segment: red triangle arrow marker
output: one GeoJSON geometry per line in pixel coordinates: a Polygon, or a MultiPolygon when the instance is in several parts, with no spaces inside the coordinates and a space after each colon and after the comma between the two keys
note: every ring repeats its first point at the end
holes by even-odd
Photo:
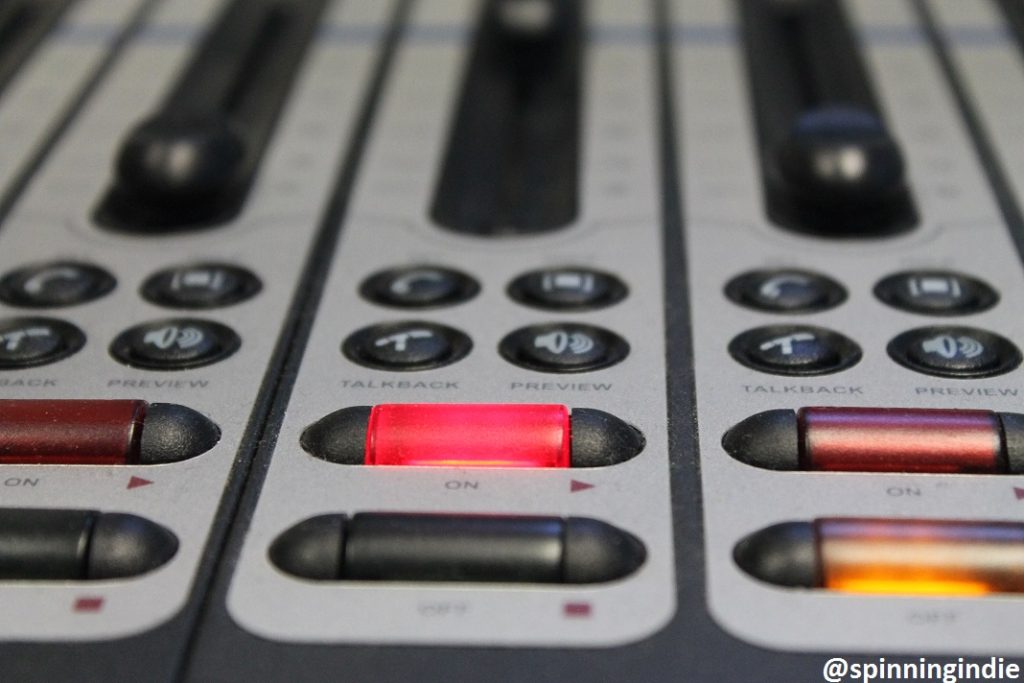
{"type": "Polygon", "coordinates": [[[573,493],[586,490],[591,489],[595,487],[595,485],[580,481],[576,480],[571,480],[570,487],[570,492],[573,493]]]}
{"type": "Polygon", "coordinates": [[[127,489],[132,489],[145,486],[150,485],[154,483],[153,481],[134,476],[132,476],[129,481],[127,485],[127,489]]]}
{"type": "Polygon", "coordinates": [[[1024,499],[1024,488],[1016,487],[1014,487],[1014,492],[1017,500],[1021,500],[1024,499]]]}

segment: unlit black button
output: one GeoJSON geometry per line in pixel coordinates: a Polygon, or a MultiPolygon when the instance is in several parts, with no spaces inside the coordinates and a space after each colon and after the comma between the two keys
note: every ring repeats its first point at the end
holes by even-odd
{"type": "Polygon", "coordinates": [[[556,323],[525,327],[511,333],[499,343],[499,352],[507,360],[522,367],[545,372],[562,373],[582,372],[600,369],[616,364],[629,354],[629,346],[625,340],[608,330],[594,326],[569,323],[556,323]]]}
{"type": "Polygon", "coordinates": [[[351,360],[364,366],[387,370],[408,371],[431,369],[454,363],[468,354],[472,347],[472,341],[463,333],[450,327],[422,321],[401,321],[403,322],[376,324],[359,330],[348,337],[342,345],[342,353],[351,360]]]}
{"type": "Polygon", "coordinates": [[[597,584],[625,578],[641,567],[648,556],[643,543],[630,533],[596,519],[521,516],[371,513],[360,513],[348,518],[343,515],[325,515],[304,520],[282,533],[269,548],[269,558],[283,572],[306,579],[324,581],[480,582],[566,584],[597,584]]]}
{"type": "Polygon", "coordinates": [[[881,280],[873,289],[876,297],[890,306],[911,312],[934,315],[957,315],[975,313],[989,309],[997,303],[998,296],[994,289],[980,280],[955,272],[930,270],[897,273],[881,280]]]}
{"type": "Polygon", "coordinates": [[[113,357],[126,365],[157,370],[174,370],[200,367],[217,362],[231,355],[240,347],[241,341],[237,334],[226,326],[210,321],[186,318],[161,320],[135,326],[120,334],[111,345],[110,352],[113,357]]]}
{"type": "Polygon", "coordinates": [[[115,279],[106,271],[90,264],[68,261],[31,265],[8,273],[0,281],[0,300],[14,306],[30,308],[52,308],[75,305],[96,299],[110,292],[116,285],[115,279]]]}
{"type": "Polygon", "coordinates": [[[378,304],[401,308],[427,308],[453,305],[471,299],[479,292],[479,284],[466,274],[451,269],[433,266],[412,266],[387,270],[371,275],[360,287],[360,292],[363,297],[378,304]]]}
{"type": "Polygon", "coordinates": [[[255,296],[262,288],[261,282],[252,272],[236,266],[219,263],[197,263],[163,270],[148,278],[141,288],[142,296],[150,302],[164,307],[191,309],[209,309],[235,304],[255,296]]]}
{"type": "Polygon", "coordinates": [[[861,350],[853,341],[838,333],[818,327],[794,325],[778,325],[752,329],[737,336],[730,343],[728,349],[734,359],[746,366],[767,373],[798,376],[829,374],[849,367],[861,360],[861,350]]]}
{"type": "Polygon", "coordinates": [[[53,362],[74,354],[85,345],[85,336],[78,328],[69,323],[51,318],[27,317],[7,319],[0,322],[0,369],[15,369],[41,365],[53,362]]]}
{"type": "Polygon", "coordinates": [[[91,510],[0,508],[0,580],[40,580],[63,581],[100,580],[128,578],[149,572],[167,563],[178,551],[178,539],[171,531],[147,519],[130,514],[104,513],[91,510]]]}
{"type": "Polygon", "coordinates": [[[618,278],[611,274],[585,268],[553,268],[533,271],[517,277],[508,287],[509,296],[519,302],[533,307],[550,310],[591,310],[612,305],[623,299],[627,294],[627,288],[618,278]]]}
{"type": "Polygon", "coordinates": [[[893,360],[910,369],[926,374],[954,378],[974,378],[998,375],[1016,368],[1021,362],[1021,352],[1008,340],[996,334],[975,328],[956,326],[934,326],[914,329],[899,335],[890,342],[887,349],[893,360]]]}
{"type": "Polygon", "coordinates": [[[792,269],[750,271],[733,279],[726,285],[725,293],[735,303],[758,310],[783,313],[803,313],[819,311],[834,307],[846,299],[847,293],[841,285],[828,277],[808,271],[792,269]]]}

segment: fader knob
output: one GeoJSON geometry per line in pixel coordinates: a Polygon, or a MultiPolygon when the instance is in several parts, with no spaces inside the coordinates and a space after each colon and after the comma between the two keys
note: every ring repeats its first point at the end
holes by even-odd
{"type": "Polygon", "coordinates": [[[885,212],[887,204],[900,204],[904,191],[904,164],[899,149],[877,116],[860,108],[829,106],[808,111],[797,119],[789,136],[776,150],[778,168],[793,200],[799,205],[807,205],[817,211],[841,213],[885,212]]]}
{"type": "Polygon", "coordinates": [[[190,119],[155,118],[146,120],[132,131],[125,141],[117,161],[118,178],[122,188],[147,202],[171,208],[184,202],[194,210],[196,203],[212,203],[241,182],[240,172],[245,156],[244,142],[223,117],[204,116],[190,119]]]}

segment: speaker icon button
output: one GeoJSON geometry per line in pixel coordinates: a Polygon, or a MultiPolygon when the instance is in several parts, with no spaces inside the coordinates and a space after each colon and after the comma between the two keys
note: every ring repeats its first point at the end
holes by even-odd
{"type": "Polygon", "coordinates": [[[1008,340],[994,333],[974,328],[957,326],[922,327],[903,333],[892,340],[888,346],[888,353],[896,362],[915,371],[938,376],[956,378],[972,378],[993,376],[1005,373],[1017,367],[1022,359],[1021,352],[1008,340]]]}
{"type": "Polygon", "coordinates": [[[568,323],[560,324],[531,325],[514,331],[503,339],[499,345],[499,351],[505,359],[519,366],[539,371],[564,373],[589,371],[607,367],[619,362],[628,355],[629,346],[622,338],[608,330],[594,326],[568,323]]]}
{"type": "Polygon", "coordinates": [[[200,319],[168,319],[146,323],[130,328],[119,335],[110,346],[110,353],[115,359],[129,366],[158,370],[177,370],[204,366],[220,361],[234,353],[240,346],[241,340],[235,332],[222,324],[200,319]]]}

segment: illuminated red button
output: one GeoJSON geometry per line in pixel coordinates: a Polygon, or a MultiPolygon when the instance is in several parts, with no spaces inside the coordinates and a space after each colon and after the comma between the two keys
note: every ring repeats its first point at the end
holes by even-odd
{"type": "Polygon", "coordinates": [[[975,473],[1024,473],[1024,415],[970,410],[952,410],[813,407],[798,410],[771,410],[754,415],[733,427],[723,438],[723,447],[740,461],[767,469],[878,472],[975,473]]]}
{"type": "Polygon", "coordinates": [[[137,400],[0,400],[0,464],[88,464],[97,465],[156,464],[187,459],[209,450],[219,439],[220,431],[210,420],[189,408],[172,404],[150,404],[137,400]]]}
{"type": "Polygon", "coordinates": [[[362,406],[343,409],[330,414],[307,428],[301,439],[302,447],[313,455],[328,461],[347,464],[417,466],[562,468],[607,466],[630,459],[642,450],[645,441],[639,431],[616,417],[602,411],[587,409],[570,410],[562,405],[500,404],[383,404],[372,407],[362,406]]]}

